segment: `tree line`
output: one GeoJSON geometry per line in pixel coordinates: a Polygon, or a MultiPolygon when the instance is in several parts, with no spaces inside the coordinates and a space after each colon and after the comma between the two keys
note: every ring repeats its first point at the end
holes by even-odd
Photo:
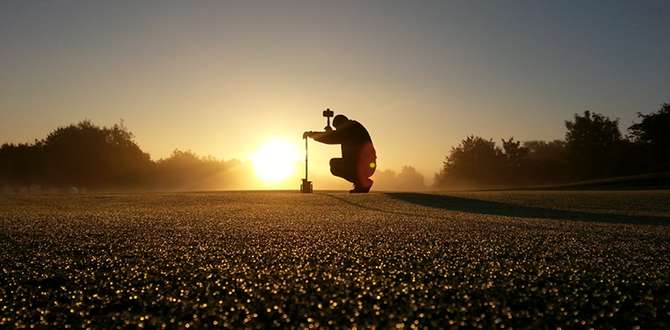
{"type": "Polygon", "coordinates": [[[224,161],[211,157],[200,157],[190,151],[175,150],[169,158],[154,161],[133,141],[134,135],[121,123],[108,127],[102,127],[92,124],[88,119],[80,123],[58,128],[42,140],[37,140],[31,144],[14,144],[4,143],[0,148],[0,188],[9,186],[15,193],[22,189],[31,189],[63,191],[150,191],[230,189],[241,189],[248,188],[248,183],[242,179],[252,177],[253,167],[251,163],[237,160],[224,161]]]}
{"type": "MultiPolygon", "coordinates": [[[[190,151],[175,150],[169,158],[153,161],[134,141],[134,136],[122,123],[107,127],[100,127],[86,120],[80,123],[58,128],[43,139],[30,144],[3,144],[0,148],[0,192],[26,193],[67,192],[111,192],[220,190],[231,189],[240,190],[258,188],[261,183],[254,173],[253,162],[234,159],[225,161],[210,156],[201,157],[190,151]]],[[[379,171],[375,177],[377,188],[383,190],[427,190],[423,176],[410,166],[405,166],[397,176],[392,170],[379,171]]]]}
{"type": "Polygon", "coordinates": [[[576,113],[573,120],[565,120],[566,133],[564,140],[544,141],[516,141],[512,138],[503,140],[500,147],[491,139],[486,139],[472,135],[461,141],[460,145],[452,148],[450,154],[446,157],[440,172],[436,174],[433,189],[472,189],[516,187],[538,185],[547,185],[650,173],[670,171],[670,104],[661,104],[660,110],[647,114],[638,113],[638,117],[641,121],[628,127],[628,134],[624,136],[619,129],[619,119],[611,119],[603,115],[586,111],[581,115],[576,113]]]}
{"type": "Polygon", "coordinates": [[[400,172],[396,174],[395,171],[389,169],[376,171],[372,178],[375,181],[374,186],[374,190],[391,191],[422,191],[430,189],[424,182],[424,176],[411,166],[403,166],[400,172]]]}
{"type": "MultiPolygon", "coordinates": [[[[503,141],[500,147],[491,139],[486,139],[472,135],[465,139],[446,156],[441,171],[435,175],[433,189],[474,189],[557,184],[570,182],[649,173],[670,171],[670,104],[663,104],[660,110],[646,115],[638,113],[639,122],[628,127],[628,133],[625,137],[619,129],[619,120],[586,111],[565,122],[566,131],[565,139],[549,141],[515,141],[513,137],[503,141]]],[[[255,187],[253,165],[250,161],[220,160],[210,156],[202,158],[190,151],[175,150],[169,158],[153,161],[134,141],[134,136],[122,123],[103,128],[86,120],[79,123],[57,128],[44,139],[32,143],[16,144],[4,143],[0,148],[0,192],[8,187],[15,192],[25,188],[30,192],[58,191],[65,192],[72,190],[97,192],[114,191],[172,191],[228,189],[249,189],[255,187]]],[[[410,166],[405,166],[397,176],[394,171],[378,171],[376,178],[379,190],[424,190],[423,176],[410,166]]]]}

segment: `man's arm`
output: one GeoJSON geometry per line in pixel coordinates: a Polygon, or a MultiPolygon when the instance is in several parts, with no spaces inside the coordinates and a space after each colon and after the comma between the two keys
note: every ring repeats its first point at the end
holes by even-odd
{"type": "Polygon", "coordinates": [[[319,142],[327,144],[342,144],[342,134],[336,130],[330,130],[332,131],[316,132],[312,131],[304,132],[303,137],[304,138],[310,137],[319,142]]]}

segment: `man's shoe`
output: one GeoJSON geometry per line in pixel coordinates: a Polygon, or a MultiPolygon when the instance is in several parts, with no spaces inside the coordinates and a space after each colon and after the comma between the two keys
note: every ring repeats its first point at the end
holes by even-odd
{"type": "Polygon", "coordinates": [[[369,185],[368,185],[365,187],[354,185],[354,189],[349,191],[351,192],[349,193],[367,193],[369,192],[373,182],[371,181],[373,180],[369,180],[369,185]]]}

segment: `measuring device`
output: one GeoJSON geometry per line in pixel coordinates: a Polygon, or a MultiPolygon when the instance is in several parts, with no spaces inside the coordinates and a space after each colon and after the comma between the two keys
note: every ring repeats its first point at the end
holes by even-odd
{"type": "MultiPolygon", "coordinates": [[[[313,193],[313,186],[312,182],[308,180],[308,139],[309,138],[305,137],[305,177],[302,181],[300,188],[300,193],[313,193]]],[[[334,117],[334,112],[329,109],[323,111],[322,115],[327,118],[327,125],[324,129],[328,132],[333,130],[330,123],[330,118],[334,117]]]]}

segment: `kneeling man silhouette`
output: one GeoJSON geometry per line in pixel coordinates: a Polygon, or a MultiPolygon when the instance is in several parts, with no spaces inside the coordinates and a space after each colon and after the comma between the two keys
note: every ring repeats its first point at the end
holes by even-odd
{"type": "Polygon", "coordinates": [[[363,125],[356,121],[350,120],[345,115],[336,115],[333,120],[334,131],[330,126],[326,127],[326,131],[322,132],[318,132],[308,131],[303,134],[303,138],[310,137],[319,142],[327,144],[341,144],[342,158],[332,158],[330,161],[330,169],[332,174],[336,176],[341,177],[354,184],[354,189],[350,193],[368,193],[374,181],[368,178],[376,171],[376,152],[373,146],[371,138],[368,132],[363,125]]]}

